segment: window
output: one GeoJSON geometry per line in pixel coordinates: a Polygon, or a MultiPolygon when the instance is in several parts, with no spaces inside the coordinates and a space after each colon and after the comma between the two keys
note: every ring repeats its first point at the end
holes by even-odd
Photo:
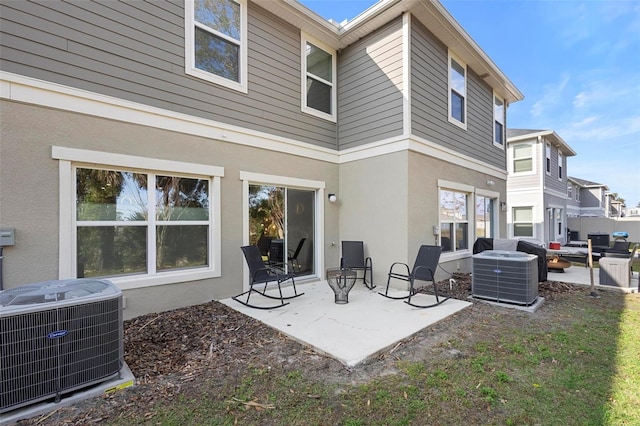
{"type": "Polygon", "coordinates": [[[185,73],[237,90],[247,92],[247,21],[246,0],[185,0],[185,45],[186,49],[185,60],[185,73]]]}
{"type": "Polygon", "coordinates": [[[563,176],[563,156],[561,152],[558,152],[558,179],[561,180],[562,180],[563,176]]]}
{"type": "Polygon", "coordinates": [[[512,211],[513,217],[513,237],[534,237],[533,230],[533,207],[514,207],[512,211]]]}
{"type": "Polygon", "coordinates": [[[533,148],[531,143],[525,143],[513,145],[513,169],[514,173],[530,172],[533,171],[533,148]]]}
{"type": "Polygon", "coordinates": [[[504,102],[494,94],[494,144],[497,146],[504,147],[504,125],[505,113],[504,102]]]}
{"type": "Polygon", "coordinates": [[[108,277],[123,290],[219,277],[221,265],[220,202],[220,182],[224,174],[224,168],[211,165],[162,160],[150,158],[54,146],[52,150],[52,158],[59,160],[60,222],[60,237],[59,278],[64,279],[80,277],[108,277]]]}
{"type": "Polygon", "coordinates": [[[467,110],[466,101],[467,86],[466,69],[466,65],[450,54],[449,55],[449,121],[454,124],[465,129],[466,129],[466,108],[467,110]]]}
{"type": "Polygon", "coordinates": [[[107,277],[140,274],[152,274],[181,269],[209,267],[210,202],[210,183],[208,178],[197,178],[133,171],[77,167],[75,171],[76,183],[76,209],[77,277],[107,277]]]}
{"type": "Polygon", "coordinates": [[[303,50],[302,55],[303,64],[302,87],[302,109],[303,111],[328,120],[336,121],[336,93],[335,86],[336,64],[336,58],[335,51],[324,46],[318,42],[310,40],[303,36],[302,41],[303,50]]]}
{"type": "Polygon", "coordinates": [[[495,237],[495,228],[493,216],[496,199],[487,197],[480,195],[476,195],[476,233],[475,237],[478,238],[482,237],[489,238],[495,237]]]}
{"type": "Polygon", "coordinates": [[[575,198],[576,201],[580,201],[580,188],[578,187],[576,187],[575,198]]]}
{"type": "Polygon", "coordinates": [[[444,252],[464,250],[469,248],[468,206],[469,194],[452,190],[440,189],[440,243],[444,252]]]}
{"type": "Polygon", "coordinates": [[[551,147],[547,142],[546,147],[546,174],[550,175],[551,173],[551,147]]]}
{"type": "Polygon", "coordinates": [[[569,199],[572,199],[573,195],[572,194],[573,187],[572,185],[568,185],[567,190],[567,195],[569,199]]]}

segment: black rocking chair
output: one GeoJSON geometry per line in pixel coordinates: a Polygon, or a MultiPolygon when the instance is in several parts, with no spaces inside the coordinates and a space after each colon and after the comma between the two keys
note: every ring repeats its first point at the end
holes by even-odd
{"type": "Polygon", "coordinates": [[[365,258],[364,251],[364,246],[362,241],[342,241],[342,256],[340,265],[342,269],[348,269],[358,271],[364,271],[362,278],[363,282],[368,289],[372,289],[376,287],[373,283],[372,266],[372,260],[369,256],[365,258]],[[366,278],[368,270],[370,281],[368,284],[366,278]]]}
{"type": "Polygon", "coordinates": [[[300,254],[302,247],[306,240],[306,238],[302,238],[299,242],[295,250],[295,251],[288,250],[288,261],[291,266],[291,270],[295,273],[301,273],[301,267],[298,258],[300,254]]]}
{"type": "Polygon", "coordinates": [[[293,274],[286,274],[279,271],[266,265],[260,253],[260,250],[256,244],[251,246],[245,246],[241,247],[250,272],[250,285],[248,290],[238,295],[232,297],[232,299],[246,306],[259,309],[271,309],[281,307],[290,303],[285,301],[305,294],[303,293],[297,293],[293,274]],[[270,299],[279,300],[279,304],[267,306],[254,305],[249,302],[250,296],[254,292],[270,299]],[[291,279],[294,295],[285,297],[280,284],[291,279]],[[268,283],[276,282],[279,296],[274,296],[266,293],[268,283]],[[255,287],[264,283],[264,287],[261,291],[255,287]],[[246,301],[240,299],[246,294],[246,301]]]}
{"type": "Polygon", "coordinates": [[[384,293],[378,292],[383,296],[392,299],[400,300],[405,299],[405,303],[418,308],[428,308],[436,306],[449,299],[451,297],[440,298],[434,278],[435,273],[442,250],[442,246],[435,246],[421,245],[412,270],[410,271],[408,265],[400,262],[393,263],[389,270],[387,286],[384,293]],[[436,299],[436,303],[425,305],[420,305],[412,302],[411,299],[417,292],[414,286],[416,280],[423,281],[430,281],[433,286],[433,291],[436,299]],[[409,282],[409,291],[407,295],[397,297],[388,295],[389,285],[392,278],[409,282]],[[402,265],[407,273],[398,272],[398,268],[394,271],[395,265],[402,265]]]}

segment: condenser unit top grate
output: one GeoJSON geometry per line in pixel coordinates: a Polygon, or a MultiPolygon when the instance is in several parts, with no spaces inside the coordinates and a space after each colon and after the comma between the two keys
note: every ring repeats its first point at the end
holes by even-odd
{"type": "Polygon", "coordinates": [[[0,292],[0,312],[13,314],[26,308],[32,310],[34,305],[38,305],[39,310],[46,308],[45,304],[51,304],[57,307],[89,301],[93,302],[116,297],[121,294],[121,290],[108,280],[90,279],[81,279],[54,280],[25,285],[0,292]]]}

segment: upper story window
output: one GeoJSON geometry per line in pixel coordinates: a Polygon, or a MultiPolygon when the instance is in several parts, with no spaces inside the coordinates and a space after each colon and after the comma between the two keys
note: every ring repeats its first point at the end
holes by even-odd
{"type": "Polygon", "coordinates": [[[448,81],[449,85],[449,113],[448,117],[450,122],[464,129],[467,127],[467,106],[466,102],[467,90],[467,82],[466,65],[455,57],[449,51],[449,63],[448,67],[449,73],[448,81]]]}
{"type": "Polygon", "coordinates": [[[558,179],[561,180],[562,180],[563,176],[563,156],[561,152],[558,152],[558,179]]]}
{"type": "Polygon", "coordinates": [[[246,0],[185,0],[185,73],[236,90],[247,93],[247,7],[246,0]]]}
{"type": "Polygon", "coordinates": [[[504,147],[504,130],[505,112],[504,101],[498,97],[494,93],[494,144],[497,146],[504,147]]]}
{"type": "Polygon", "coordinates": [[[580,201],[580,188],[578,187],[576,187],[575,198],[576,201],[580,201]]]}
{"type": "Polygon", "coordinates": [[[567,190],[567,194],[569,199],[572,199],[573,195],[572,194],[573,187],[572,185],[568,185],[567,190]]]}
{"type": "Polygon", "coordinates": [[[545,161],[546,167],[546,174],[550,175],[551,173],[551,147],[549,143],[547,143],[546,146],[546,163],[545,161]]]}
{"type": "Polygon", "coordinates": [[[336,122],[336,87],[335,83],[336,69],[336,54],[334,50],[327,47],[316,41],[310,39],[303,35],[302,40],[302,111],[332,121],[336,122]]]}
{"type": "Polygon", "coordinates": [[[513,145],[513,172],[516,173],[533,172],[533,145],[530,143],[522,143],[513,145]]]}

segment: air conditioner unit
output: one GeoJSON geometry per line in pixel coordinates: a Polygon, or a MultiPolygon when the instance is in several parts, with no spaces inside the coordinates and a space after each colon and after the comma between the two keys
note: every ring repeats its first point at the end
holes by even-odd
{"type": "Polygon", "coordinates": [[[62,395],[118,376],[124,363],[123,352],[122,292],[108,280],[76,279],[35,283],[0,292],[0,414],[37,402],[55,398],[57,403],[62,395]]]}
{"type": "Polygon", "coordinates": [[[513,251],[487,250],[473,255],[472,278],[472,296],[495,301],[526,305],[534,304],[538,296],[538,273],[537,256],[521,252],[513,251]]]}

